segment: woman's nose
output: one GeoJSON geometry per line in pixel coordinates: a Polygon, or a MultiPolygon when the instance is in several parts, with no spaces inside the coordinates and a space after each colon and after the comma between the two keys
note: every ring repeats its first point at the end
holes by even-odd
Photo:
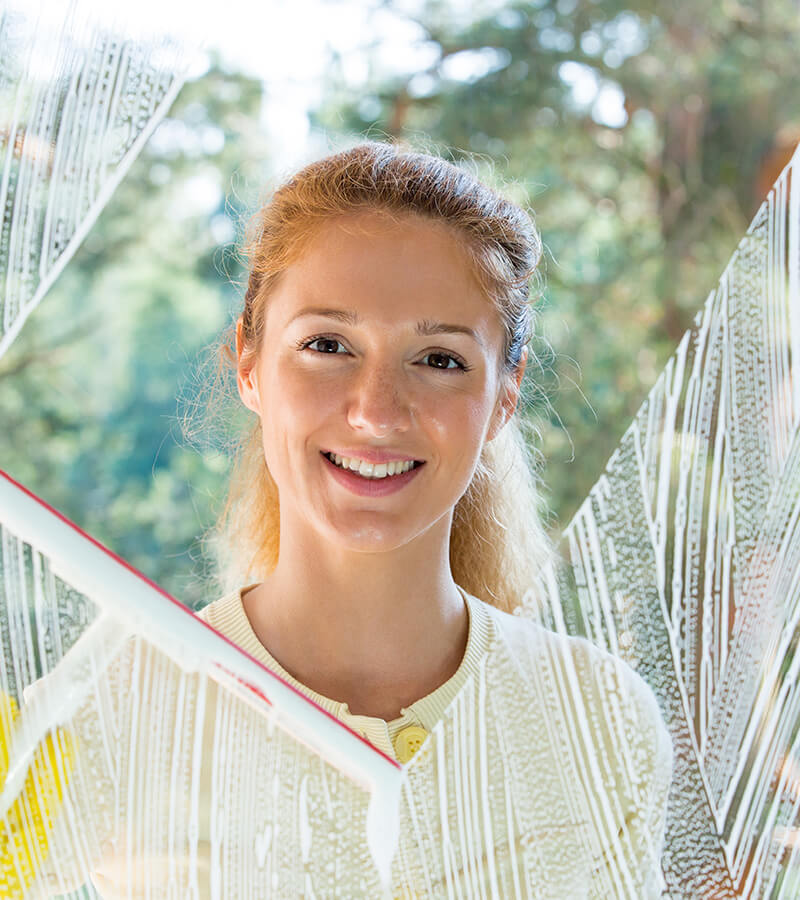
{"type": "Polygon", "coordinates": [[[381,435],[395,431],[405,431],[411,426],[413,419],[413,409],[407,389],[402,380],[402,375],[385,365],[370,367],[365,365],[351,385],[351,394],[348,406],[348,423],[353,428],[381,435]]]}

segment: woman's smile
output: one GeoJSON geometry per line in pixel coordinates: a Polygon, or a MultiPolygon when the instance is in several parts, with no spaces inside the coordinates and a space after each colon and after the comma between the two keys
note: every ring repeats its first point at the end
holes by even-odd
{"type": "Polygon", "coordinates": [[[372,473],[363,473],[336,463],[327,455],[323,453],[322,458],[331,476],[336,482],[357,495],[365,497],[381,497],[398,492],[411,483],[419,473],[424,463],[418,463],[398,464],[403,468],[397,473],[388,474],[386,464],[376,464],[372,473]],[[385,474],[380,474],[382,468],[385,474]]]}
{"type": "Polygon", "coordinates": [[[323,451],[323,455],[340,468],[351,471],[364,477],[377,479],[399,475],[421,464],[422,461],[418,461],[411,459],[398,459],[376,460],[365,459],[361,454],[341,454],[323,451]]]}

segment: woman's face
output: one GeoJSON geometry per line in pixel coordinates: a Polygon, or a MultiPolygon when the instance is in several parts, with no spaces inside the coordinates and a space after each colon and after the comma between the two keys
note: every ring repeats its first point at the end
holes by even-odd
{"type": "Polygon", "coordinates": [[[376,212],[358,212],[324,224],[301,256],[282,275],[268,299],[262,345],[254,365],[239,369],[238,386],[243,402],[261,417],[265,458],[280,495],[281,527],[311,528],[313,540],[321,538],[353,550],[386,551],[419,538],[433,527],[449,533],[453,508],[468,487],[484,442],[494,436],[513,410],[525,363],[520,367],[515,384],[501,389],[499,375],[503,336],[500,319],[479,286],[456,239],[440,224],[409,216],[396,223],[376,212]],[[370,478],[383,473],[366,465],[414,460],[420,463],[411,472],[370,478]],[[330,454],[352,459],[348,470],[337,467],[330,454]]]}

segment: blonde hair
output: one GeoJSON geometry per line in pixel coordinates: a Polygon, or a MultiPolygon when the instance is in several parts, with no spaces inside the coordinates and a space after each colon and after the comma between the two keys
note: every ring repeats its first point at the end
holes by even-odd
{"type": "MultiPolygon", "coordinates": [[[[307,165],[282,184],[254,218],[245,248],[250,267],[241,321],[241,366],[255,360],[261,341],[265,312],[272,286],[325,221],[358,210],[378,210],[393,215],[414,214],[447,224],[465,249],[481,286],[499,314],[505,332],[501,376],[511,378],[534,332],[530,286],[542,254],[541,240],[529,214],[468,172],[436,156],[415,151],[398,142],[367,141],[307,165]]],[[[492,441],[485,443],[470,486],[455,507],[451,531],[450,562],[453,577],[465,590],[510,613],[521,604],[538,609],[545,596],[539,575],[552,559],[552,547],[541,520],[541,499],[533,441],[535,427],[515,413],[492,441]]],[[[212,544],[221,594],[269,575],[277,563],[280,543],[278,490],[265,462],[259,420],[236,441],[226,501],[221,515],[205,539],[212,544]]],[[[219,371],[237,368],[236,321],[224,332],[216,349],[219,371]]]]}

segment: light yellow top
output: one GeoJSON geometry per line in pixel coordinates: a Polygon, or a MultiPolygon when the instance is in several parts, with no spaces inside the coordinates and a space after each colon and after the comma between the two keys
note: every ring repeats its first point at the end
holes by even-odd
{"type": "MultiPolygon", "coordinates": [[[[288,674],[257,640],[242,606],[242,588],[216,601],[199,614],[206,622],[389,755],[408,757],[400,808],[400,841],[392,870],[392,897],[542,898],[548,900],[656,900],[663,886],[660,863],[672,769],[672,745],[653,692],[631,668],[585,639],[555,634],[524,618],[505,613],[465,592],[470,633],[463,662],[447,682],[408,707],[393,721],[351,714],[345,703],[315,693],[288,674]]],[[[74,723],[82,748],[51,843],[52,853],[40,872],[37,897],[55,896],[90,880],[101,897],[296,898],[380,898],[379,883],[365,840],[369,795],[232,693],[199,673],[186,672],[142,637],[135,637],[111,667],[74,723]]]]}
{"type": "MultiPolygon", "coordinates": [[[[380,718],[350,713],[347,703],[328,698],[305,686],[285,670],[261,643],[252,628],[243,607],[242,597],[253,585],[237,590],[205,607],[197,615],[272,671],[276,673],[387,754],[405,762],[397,753],[397,744],[404,745],[419,736],[419,727],[429,733],[442,717],[444,711],[467,679],[477,674],[481,660],[488,650],[491,636],[491,621],[485,604],[459,588],[465,600],[469,616],[469,630],[466,650],[459,668],[448,680],[432,692],[402,709],[399,717],[388,722],[380,718]],[[408,730],[416,725],[417,731],[408,730]]],[[[413,659],[408,663],[413,667],[413,659]]]]}

